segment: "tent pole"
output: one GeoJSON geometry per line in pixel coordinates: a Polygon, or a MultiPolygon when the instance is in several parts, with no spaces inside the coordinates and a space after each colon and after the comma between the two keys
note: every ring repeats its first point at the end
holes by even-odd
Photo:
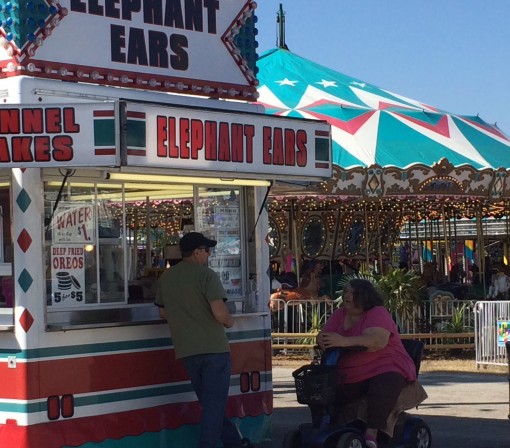
{"type": "Polygon", "coordinates": [[[285,41],[285,13],[284,13],[282,4],[280,2],[279,9],[277,16],[277,20],[279,32],[278,38],[277,47],[283,49],[288,50],[288,48],[285,41]]]}

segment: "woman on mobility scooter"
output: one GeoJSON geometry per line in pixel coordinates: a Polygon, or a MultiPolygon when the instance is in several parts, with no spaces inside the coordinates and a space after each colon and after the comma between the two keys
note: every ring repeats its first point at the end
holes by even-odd
{"type": "MultiPolygon", "coordinates": [[[[388,311],[384,307],[383,299],[371,283],[363,279],[352,279],[345,288],[343,294],[343,305],[333,313],[317,337],[317,343],[324,350],[335,348],[343,348],[338,368],[337,401],[344,405],[366,396],[366,428],[364,434],[366,448],[378,448],[378,432],[387,431],[389,419],[405,386],[416,381],[418,367],[405,349],[399,335],[397,327],[388,311]],[[365,347],[367,350],[349,350],[349,347],[365,347]]],[[[416,396],[415,406],[427,396],[417,382],[420,390],[416,396]]],[[[426,429],[424,447],[428,448],[431,442],[429,429],[424,425],[426,429]]]]}

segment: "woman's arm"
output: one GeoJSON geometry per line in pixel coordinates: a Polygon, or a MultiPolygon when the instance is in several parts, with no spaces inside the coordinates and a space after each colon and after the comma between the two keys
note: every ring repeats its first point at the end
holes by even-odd
{"type": "Polygon", "coordinates": [[[385,347],[388,343],[390,335],[389,331],[383,328],[377,327],[372,327],[364,330],[360,336],[353,336],[349,337],[343,336],[335,332],[321,332],[317,337],[317,342],[321,348],[326,349],[338,347],[343,347],[362,346],[367,348],[367,351],[372,352],[377,351],[385,347]]]}

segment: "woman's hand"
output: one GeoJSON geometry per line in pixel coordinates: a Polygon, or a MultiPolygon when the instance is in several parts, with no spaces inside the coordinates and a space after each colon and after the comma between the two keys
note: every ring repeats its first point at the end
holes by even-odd
{"type": "Polygon", "coordinates": [[[319,343],[319,336],[317,337],[317,341],[321,347],[321,348],[326,349],[338,347],[343,347],[348,346],[348,338],[341,335],[335,332],[323,332],[318,335],[321,335],[319,343]]]}

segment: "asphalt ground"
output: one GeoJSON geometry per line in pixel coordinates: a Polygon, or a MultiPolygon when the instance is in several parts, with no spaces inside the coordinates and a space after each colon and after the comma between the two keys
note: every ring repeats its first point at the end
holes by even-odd
{"type": "MultiPolygon", "coordinates": [[[[507,374],[434,372],[420,374],[420,380],[428,395],[428,399],[422,403],[418,409],[409,411],[410,414],[421,416],[431,429],[433,448],[510,448],[510,432],[509,407],[510,389],[507,374]]],[[[273,415],[272,441],[257,444],[257,448],[280,448],[286,433],[298,427],[300,423],[306,423],[310,421],[309,407],[297,403],[295,393],[292,372],[297,367],[273,367],[274,410],[273,415]]]]}

